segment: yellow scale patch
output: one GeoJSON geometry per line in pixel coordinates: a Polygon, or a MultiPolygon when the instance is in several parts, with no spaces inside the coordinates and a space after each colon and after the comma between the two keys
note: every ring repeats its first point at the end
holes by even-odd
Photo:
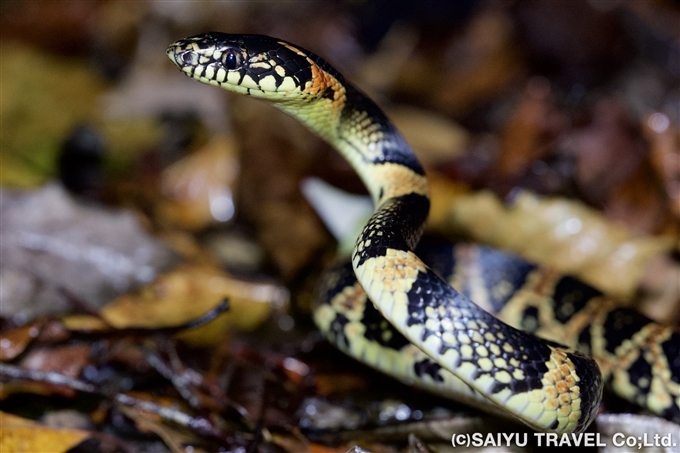
{"type": "MultiPolygon", "coordinates": [[[[388,164],[374,165],[372,169],[373,181],[372,185],[377,186],[382,189],[384,195],[382,201],[401,196],[413,193],[429,197],[429,187],[426,177],[420,175],[401,165],[392,163],[386,163],[388,164]]],[[[378,200],[378,207],[380,206],[381,200],[378,200]]]]}

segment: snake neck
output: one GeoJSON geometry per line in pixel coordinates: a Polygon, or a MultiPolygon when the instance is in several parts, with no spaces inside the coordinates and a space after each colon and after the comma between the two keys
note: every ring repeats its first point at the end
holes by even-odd
{"type": "MultiPolygon", "coordinates": [[[[407,194],[415,193],[429,200],[429,188],[423,168],[407,142],[379,107],[359,90],[343,80],[341,84],[332,72],[324,72],[319,77],[324,80],[315,97],[309,97],[307,102],[302,106],[298,102],[292,102],[285,99],[275,102],[275,106],[293,116],[334,147],[350,164],[362,180],[378,209],[391,200],[407,194]]],[[[427,211],[420,221],[424,223],[427,217],[427,211]]],[[[426,205],[429,210],[429,201],[426,205]]]]}

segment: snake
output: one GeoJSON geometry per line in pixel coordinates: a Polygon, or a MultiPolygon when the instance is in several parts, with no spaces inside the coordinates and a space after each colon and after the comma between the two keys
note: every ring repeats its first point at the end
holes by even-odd
{"type": "Polygon", "coordinates": [[[427,265],[417,249],[430,209],[430,191],[425,171],[408,144],[381,108],[321,57],[287,41],[268,36],[209,32],[179,40],[167,47],[166,54],[182,73],[197,81],[265,101],[295,118],[333,147],[350,163],[370,194],[376,209],[360,233],[348,261],[334,266],[323,276],[314,318],[322,333],[338,348],[361,361],[403,381],[524,423],[537,431],[559,433],[584,432],[598,413],[605,383],[627,399],[669,419],[680,422],[680,337],[676,332],[609,303],[609,299],[591,287],[498,250],[474,245],[459,245],[431,255],[427,265]]]}

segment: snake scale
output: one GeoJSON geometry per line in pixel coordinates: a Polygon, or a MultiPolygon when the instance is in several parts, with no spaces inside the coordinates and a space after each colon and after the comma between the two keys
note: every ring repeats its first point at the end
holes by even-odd
{"type": "Polygon", "coordinates": [[[580,432],[586,429],[598,411],[605,381],[617,394],[675,422],[680,422],[680,335],[627,309],[618,307],[597,290],[499,251],[481,246],[461,245],[437,253],[421,252],[434,267],[428,267],[415,251],[429,212],[429,189],[424,171],[407,143],[379,107],[320,57],[288,42],[263,35],[235,35],[213,32],[178,40],[167,49],[167,55],[184,74],[203,83],[265,100],[296,118],[338,150],[356,170],[374,200],[375,211],[358,238],[349,263],[335,267],[324,278],[314,319],[326,337],[342,350],[376,368],[441,395],[467,401],[495,413],[517,418],[536,430],[554,432],[580,432]],[[551,336],[568,347],[540,337],[551,336]],[[451,284],[439,276],[450,277],[451,284]]]}

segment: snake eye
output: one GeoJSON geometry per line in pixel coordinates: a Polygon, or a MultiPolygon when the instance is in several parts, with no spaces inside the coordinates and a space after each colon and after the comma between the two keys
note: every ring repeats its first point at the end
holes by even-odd
{"type": "Polygon", "coordinates": [[[227,49],[224,53],[222,57],[222,63],[227,70],[233,70],[237,68],[241,65],[242,61],[242,55],[240,51],[236,49],[227,49]]]}

